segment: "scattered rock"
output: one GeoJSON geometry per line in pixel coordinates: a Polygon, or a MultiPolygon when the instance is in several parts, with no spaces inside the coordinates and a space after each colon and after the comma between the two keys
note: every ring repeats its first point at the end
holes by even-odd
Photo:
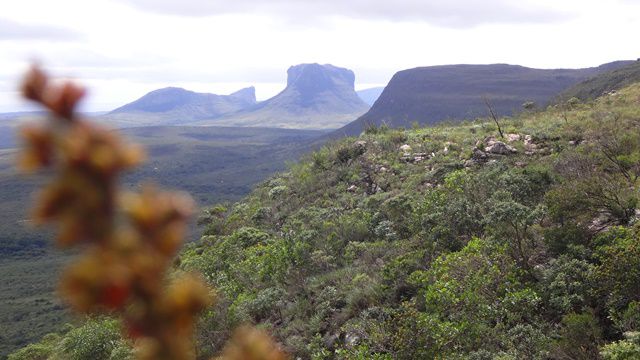
{"type": "Polygon", "coordinates": [[[348,192],[352,192],[352,193],[357,191],[358,187],[355,185],[351,185],[347,190],[348,192]]]}
{"type": "MultiPolygon", "coordinates": [[[[406,162],[415,163],[417,163],[429,158],[429,155],[426,153],[404,153],[400,160],[402,160],[406,162]]],[[[432,152],[431,156],[432,155],[431,157],[436,156],[432,152]]]]}
{"type": "Polygon", "coordinates": [[[408,153],[411,152],[412,149],[410,145],[406,144],[405,144],[401,146],[400,145],[400,150],[404,152],[404,153],[408,153]]]}
{"type": "Polygon", "coordinates": [[[363,140],[358,140],[360,141],[356,141],[354,144],[355,147],[364,148],[366,148],[367,144],[367,142],[363,140]]]}
{"type": "Polygon", "coordinates": [[[527,145],[533,144],[533,139],[531,135],[525,135],[524,138],[524,144],[527,145]]]}
{"type": "Polygon", "coordinates": [[[528,163],[519,161],[515,163],[515,166],[521,168],[523,168],[527,166],[527,164],[528,163]]]}
{"type": "Polygon", "coordinates": [[[345,337],[345,344],[347,347],[354,348],[358,343],[361,337],[356,334],[351,333],[347,333],[345,337]]]}
{"type": "Polygon", "coordinates": [[[328,335],[323,338],[323,341],[326,348],[330,349],[334,349],[336,343],[339,339],[339,336],[335,334],[331,335],[328,335]]]}
{"type": "Polygon", "coordinates": [[[521,139],[521,135],[517,134],[507,134],[507,141],[509,142],[520,141],[521,139]]]}
{"type": "Polygon", "coordinates": [[[448,141],[444,144],[443,154],[448,154],[452,145],[455,145],[455,143],[448,141]]]}
{"type": "Polygon", "coordinates": [[[489,146],[485,149],[487,153],[502,155],[508,155],[518,152],[515,148],[500,141],[496,141],[495,143],[489,146]]]}
{"type": "Polygon", "coordinates": [[[422,161],[427,158],[428,155],[425,153],[414,153],[413,156],[413,162],[418,162],[422,161]]]}
{"type": "Polygon", "coordinates": [[[484,139],[484,144],[487,146],[491,146],[495,144],[497,140],[496,140],[495,136],[490,136],[484,139]]]}
{"type": "Polygon", "coordinates": [[[610,220],[606,215],[602,214],[591,220],[593,221],[588,225],[587,229],[592,232],[595,233],[600,232],[606,230],[610,227],[610,220]]]}
{"type": "Polygon", "coordinates": [[[473,160],[480,161],[484,160],[487,158],[487,154],[483,151],[478,148],[474,148],[473,150],[472,157],[473,160]]]}

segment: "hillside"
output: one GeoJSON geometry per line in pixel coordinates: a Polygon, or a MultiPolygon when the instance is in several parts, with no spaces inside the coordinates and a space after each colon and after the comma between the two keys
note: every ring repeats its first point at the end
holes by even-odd
{"type": "Polygon", "coordinates": [[[119,127],[130,127],[152,125],[158,126],[163,125],[183,125],[196,120],[217,118],[223,115],[240,111],[256,104],[255,91],[253,87],[243,89],[229,95],[220,95],[205,93],[199,93],[179,88],[169,87],[150,92],[139,99],[116,109],[103,116],[103,119],[119,127]]]}
{"type": "Polygon", "coordinates": [[[640,246],[637,219],[640,136],[635,129],[640,118],[640,83],[591,104],[578,104],[566,114],[559,108],[500,121],[508,137],[502,140],[491,120],[483,119],[463,125],[407,130],[373,130],[360,137],[344,139],[306,157],[287,172],[262,184],[249,196],[233,206],[212,208],[203,238],[182,253],[182,268],[202,271],[222,297],[214,315],[203,320],[200,343],[204,354],[216,351],[224,339],[218,337],[240,323],[251,322],[270,330],[295,357],[321,359],[534,359],[599,358],[598,351],[614,351],[625,332],[640,330],[638,311],[640,304],[640,246]]]}
{"type": "Polygon", "coordinates": [[[626,65],[629,61],[620,61],[593,68],[544,70],[504,64],[482,65],[452,65],[424,67],[400,71],[395,74],[377,101],[367,113],[352,123],[337,131],[336,134],[358,135],[365,128],[372,125],[379,126],[385,124],[391,127],[409,127],[415,122],[421,125],[426,125],[448,120],[472,119],[489,115],[485,98],[500,116],[506,116],[522,110],[523,103],[531,101],[542,108],[563,90],[596,74],[626,65]]]}
{"type": "Polygon", "coordinates": [[[286,89],[274,97],[258,104],[249,109],[217,119],[193,123],[199,125],[214,125],[289,128],[310,129],[333,129],[341,127],[366,112],[369,106],[360,99],[354,89],[355,74],[350,70],[330,65],[308,64],[301,64],[289,68],[287,72],[288,77],[286,89]]]}
{"type": "Polygon", "coordinates": [[[558,98],[565,101],[574,97],[584,101],[596,98],[612,91],[618,90],[629,85],[640,81],[640,61],[637,61],[623,67],[614,69],[597,75],[578,84],[562,92],[558,98]]]}
{"type": "MultiPolygon", "coordinates": [[[[218,304],[200,321],[198,358],[205,359],[218,352],[236,325],[254,323],[271,332],[294,358],[311,359],[637,359],[640,355],[640,229],[638,224],[640,137],[638,133],[640,83],[590,103],[553,107],[543,112],[528,112],[500,122],[506,137],[501,138],[493,121],[485,118],[468,123],[407,130],[372,128],[358,138],[346,138],[309,155],[287,171],[261,184],[248,196],[232,206],[214,205],[202,216],[206,226],[202,239],[184,249],[179,259],[180,269],[200,271],[218,291],[218,304]]],[[[70,332],[53,336],[37,345],[49,352],[58,351],[55,345],[101,329],[109,334],[107,348],[118,340],[111,321],[92,321],[70,332]]],[[[85,346],[99,346],[98,339],[85,346]]]]}
{"type": "MultiPolygon", "coordinates": [[[[149,127],[123,129],[124,136],[146,147],[149,160],[135,172],[128,175],[124,180],[125,186],[132,187],[144,181],[151,181],[164,187],[189,192],[201,207],[214,202],[236,201],[250,192],[254,185],[275,173],[286,168],[285,162],[297,160],[306,149],[306,143],[323,133],[316,131],[280,129],[204,127],[149,127]]],[[[69,261],[70,257],[51,250],[51,233],[42,229],[34,229],[27,220],[34,190],[42,185],[43,178],[18,175],[15,169],[17,149],[0,149],[0,330],[0,359],[4,359],[7,353],[38,339],[46,333],[61,329],[70,319],[65,309],[55,297],[55,281],[63,264],[69,261]]],[[[198,239],[200,231],[193,221],[188,241],[198,239]]]]}

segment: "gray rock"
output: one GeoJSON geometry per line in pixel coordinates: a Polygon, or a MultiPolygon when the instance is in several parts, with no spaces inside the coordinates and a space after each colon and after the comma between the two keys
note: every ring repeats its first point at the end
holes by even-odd
{"type": "Polygon", "coordinates": [[[506,137],[508,142],[520,141],[521,139],[521,135],[517,134],[507,134],[506,137]]]}
{"type": "Polygon", "coordinates": [[[485,149],[487,153],[502,155],[508,155],[518,152],[515,148],[500,141],[496,141],[494,144],[489,146],[485,149]]]}
{"type": "Polygon", "coordinates": [[[484,141],[485,145],[490,146],[494,145],[497,140],[496,139],[494,136],[490,136],[484,139],[484,141]]]}
{"type": "Polygon", "coordinates": [[[533,144],[533,139],[531,135],[525,135],[524,138],[524,144],[526,145],[533,144]]]}
{"type": "Polygon", "coordinates": [[[364,148],[366,148],[367,144],[367,142],[362,140],[358,140],[360,141],[356,141],[354,144],[355,147],[364,148]]]}
{"type": "Polygon", "coordinates": [[[477,148],[474,148],[473,150],[472,159],[477,161],[486,159],[487,158],[487,154],[483,151],[477,148]]]}

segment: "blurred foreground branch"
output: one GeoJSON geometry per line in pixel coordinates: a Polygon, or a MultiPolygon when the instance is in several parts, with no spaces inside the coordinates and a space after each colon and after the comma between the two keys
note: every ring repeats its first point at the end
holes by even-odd
{"type": "MultiPolygon", "coordinates": [[[[61,247],[82,246],[84,250],[79,259],[67,268],[60,283],[60,293],[73,309],[83,314],[110,313],[121,316],[128,336],[135,341],[137,358],[142,359],[190,359],[195,357],[192,333],[197,314],[213,303],[213,293],[198,276],[180,273],[168,279],[167,273],[182,242],[187,219],[193,209],[193,202],[187,194],[160,191],[152,186],[145,186],[141,193],[122,193],[118,190],[117,181],[122,172],[138,165],[145,158],[140,148],[123,142],[116,132],[102,128],[84,119],[76,113],[76,106],[85,94],[84,89],[70,82],[55,83],[39,67],[32,67],[21,86],[24,97],[45,107],[49,112],[49,118],[44,125],[23,127],[21,134],[26,146],[18,163],[24,171],[31,172],[45,168],[53,169],[53,179],[39,194],[33,215],[36,224],[54,223],[58,226],[57,245],[61,247]]],[[[222,356],[226,359],[285,359],[283,355],[265,335],[254,330],[242,330],[228,346],[222,356]]]]}

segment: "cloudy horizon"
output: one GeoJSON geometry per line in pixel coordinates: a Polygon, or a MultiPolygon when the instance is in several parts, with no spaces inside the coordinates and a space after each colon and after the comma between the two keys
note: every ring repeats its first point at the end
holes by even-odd
{"type": "Polygon", "coordinates": [[[590,67],[617,60],[632,60],[640,57],[640,45],[630,39],[637,32],[640,16],[640,0],[580,1],[525,0],[517,2],[502,0],[460,0],[438,1],[400,0],[393,2],[358,0],[347,1],[281,0],[270,1],[238,0],[231,2],[192,0],[94,0],[90,2],[78,0],[23,0],[4,5],[0,20],[0,112],[29,110],[18,98],[15,90],[21,74],[31,61],[37,60],[54,74],[78,79],[89,87],[91,95],[86,106],[89,111],[109,110],[134,100],[152,90],[169,86],[183,87],[194,91],[227,94],[247,86],[255,86],[258,98],[262,100],[274,95],[285,87],[287,67],[302,63],[328,63],[355,71],[357,89],[385,85],[396,71],[419,66],[467,63],[479,64],[507,63],[540,68],[573,68],[590,67]]]}

